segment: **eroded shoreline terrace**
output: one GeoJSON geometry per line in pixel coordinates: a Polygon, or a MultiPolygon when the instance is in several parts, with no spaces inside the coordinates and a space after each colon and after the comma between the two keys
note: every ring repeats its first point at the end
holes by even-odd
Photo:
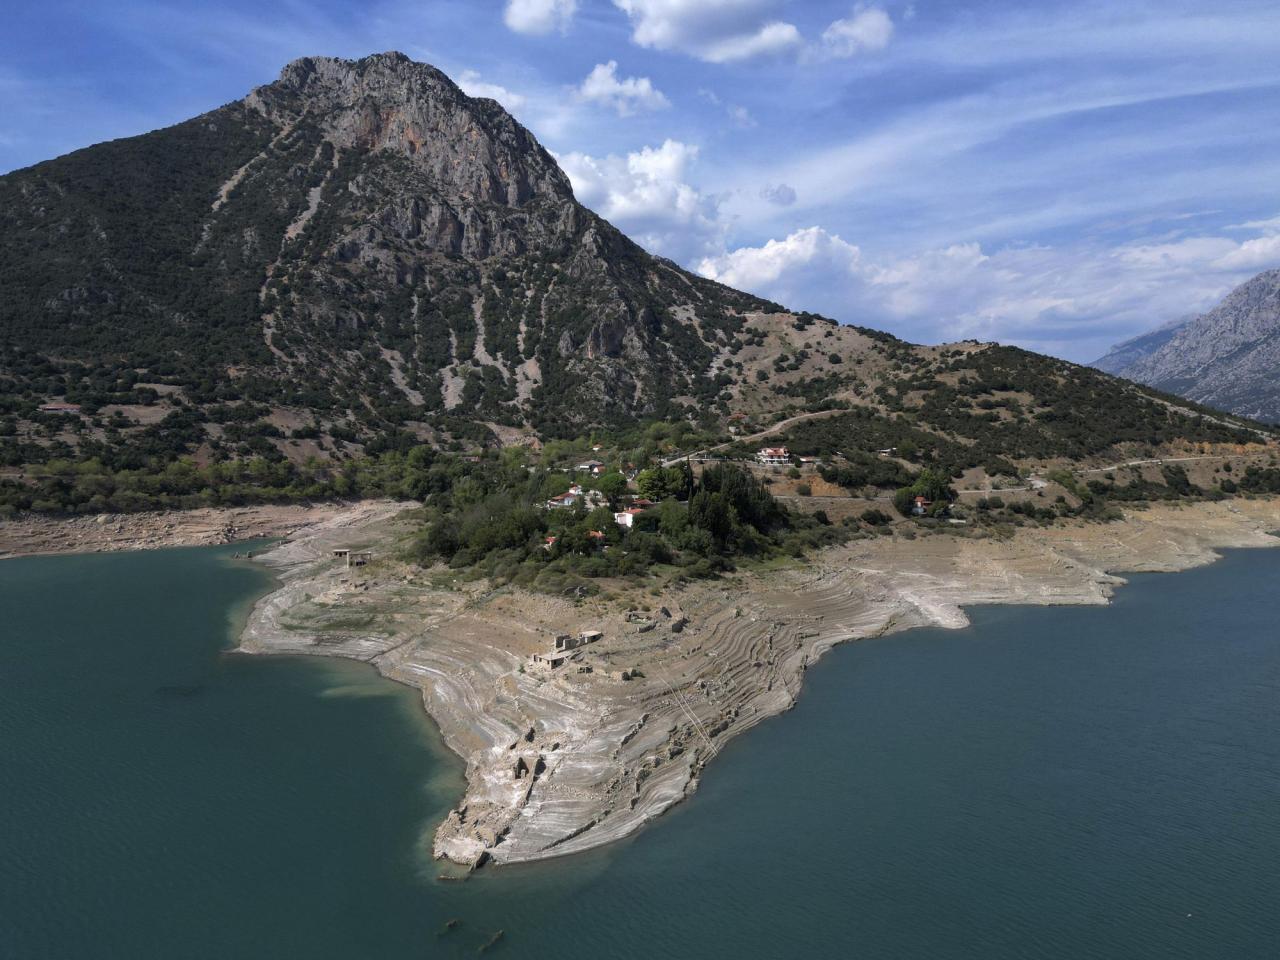
{"type": "Polygon", "coordinates": [[[1219,548],[1280,546],[1280,502],[1273,498],[1148,507],[1110,524],[1067,523],[1019,531],[1009,539],[934,536],[874,538],[823,550],[806,563],[690,584],[662,593],[574,601],[476,582],[446,583],[396,559],[391,545],[406,529],[403,504],[362,505],[357,513],[324,521],[262,557],[281,577],[283,585],[256,605],[241,640],[245,653],[336,655],[369,662],[387,677],[417,688],[448,745],[467,762],[467,793],[435,833],[434,854],[462,864],[530,862],[585,850],[630,834],[694,790],[703,770],[726,741],[795,703],[806,668],[837,643],[925,625],[960,627],[968,623],[962,607],[981,603],[1104,604],[1122,581],[1117,572],[1178,571],[1213,561],[1219,548]],[[556,648],[556,638],[594,631],[601,636],[567,651],[555,665],[538,661],[556,648]],[[369,550],[371,562],[354,568],[334,550],[369,550]]]}

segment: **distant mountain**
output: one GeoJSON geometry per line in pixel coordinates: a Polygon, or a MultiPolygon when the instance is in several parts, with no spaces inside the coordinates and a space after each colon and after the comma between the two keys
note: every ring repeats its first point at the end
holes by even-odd
{"type": "Polygon", "coordinates": [[[1280,269],[1260,274],[1235,289],[1212,311],[1119,345],[1093,365],[1101,369],[1205,404],[1263,421],[1280,423],[1280,269]]]}
{"type": "Polygon", "coordinates": [[[1162,348],[1194,317],[1184,317],[1116,345],[1110,349],[1106,355],[1093,362],[1091,366],[1115,375],[1123,375],[1123,371],[1162,348]]]}
{"type": "Polygon", "coordinates": [[[380,487],[329,467],[333,463],[422,445],[474,449],[680,420],[718,437],[833,408],[848,408],[848,451],[871,441],[885,448],[909,430],[919,460],[1008,471],[1011,459],[1093,457],[1120,445],[1250,439],[1254,429],[1093,370],[1019,350],[971,342],[931,348],[778,306],[702,278],[648,253],[576,200],[566,175],[532,135],[493,100],[469,97],[437,69],[388,52],[362,59],[304,58],[245,98],[173,127],[96,146],[0,177],[0,457],[18,487],[9,504],[42,502],[20,483],[25,467],[48,464],[50,502],[91,510],[208,494],[230,479],[189,472],[255,461],[254,473],[230,496],[250,496],[269,482],[295,496],[380,487]]]}

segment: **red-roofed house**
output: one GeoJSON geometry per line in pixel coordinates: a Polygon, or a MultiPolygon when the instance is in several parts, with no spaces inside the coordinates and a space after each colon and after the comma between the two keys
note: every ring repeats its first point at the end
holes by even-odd
{"type": "Polygon", "coordinates": [[[637,507],[632,507],[622,511],[614,513],[614,520],[618,525],[629,529],[633,527],[634,520],[636,516],[644,512],[643,508],[637,507]]]}

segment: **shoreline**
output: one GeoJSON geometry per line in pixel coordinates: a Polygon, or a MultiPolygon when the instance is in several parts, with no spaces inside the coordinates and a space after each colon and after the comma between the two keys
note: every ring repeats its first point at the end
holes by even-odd
{"type": "Polygon", "coordinates": [[[631,834],[695,790],[704,769],[727,740],[794,706],[807,668],[837,644],[921,626],[963,627],[970,623],[963,607],[979,604],[1106,604],[1123,581],[1119,573],[1180,571],[1214,562],[1218,549],[1280,546],[1280,499],[1152,506],[1107,525],[1077,523],[1019,531],[1011,540],[977,540],[941,535],[867,540],[829,549],[799,567],[694,584],[658,597],[639,594],[630,605],[598,598],[578,603],[507,588],[490,591],[481,584],[432,585],[424,572],[379,555],[368,567],[348,570],[330,555],[335,546],[372,547],[395,536],[401,504],[365,504],[259,556],[277,574],[279,587],[255,603],[237,649],[249,653],[335,656],[369,662],[385,677],[416,688],[444,743],[466,763],[466,793],[435,832],[434,856],[462,864],[531,862],[587,850],[631,834]],[[529,670],[531,654],[547,649],[553,635],[602,628],[606,638],[578,654],[576,662],[549,674],[529,670]]]}
{"type": "Polygon", "coordinates": [[[219,507],[71,517],[32,515],[0,521],[0,560],[20,557],[128,551],[190,546],[208,546],[299,535],[315,524],[344,515],[358,505],[350,502],[324,502],[312,504],[271,504],[231,507],[219,507]]]}

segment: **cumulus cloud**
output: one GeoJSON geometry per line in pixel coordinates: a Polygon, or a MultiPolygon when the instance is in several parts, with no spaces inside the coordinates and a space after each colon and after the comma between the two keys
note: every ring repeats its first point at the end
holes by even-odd
{"type": "Polygon", "coordinates": [[[505,24],[512,30],[520,33],[542,35],[555,30],[565,31],[573,18],[577,7],[577,0],[508,0],[503,17],[505,24]]]}
{"type": "Polygon", "coordinates": [[[884,10],[874,7],[859,7],[850,17],[834,21],[826,28],[821,37],[822,47],[825,53],[834,57],[851,57],[861,53],[884,49],[890,43],[894,28],[891,18],[884,10]]]}
{"type": "Polygon", "coordinates": [[[769,290],[783,295],[814,280],[852,277],[861,270],[861,253],[858,247],[848,243],[838,236],[816,226],[799,230],[780,240],[772,239],[759,247],[743,247],[727,253],[702,259],[697,268],[702,275],[730,286],[753,292],[769,290]]]}
{"type": "Polygon", "coordinates": [[[463,70],[458,75],[456,81],[459,87],[469,96],[489,98],[497,101],[510,111],[515,112],[525,105],[526,101],[525,97],[502,86],[484,81],[479,73],[473,70],[463,70]]]}
{"type": "Polygon", "coordinates": [[[638,110],[656,110],[671,106],[666,97],[652,85],[648,77],[633,77],[619,78],[617,74],[618,63],[610,59],[609,63],[596,65],[579,87],[578,95],[584,100],[613,108],[619,116],[625,117],[638,110]]]}
{"type": "Polygon", "coordinates": [[[770,15],[778,5],[778,0],[614,0],[614,4],[628,15],[632,25],[632,41],[642,47],[683,52],[712,63],[722,63],[784,53],[798,49],[802,44],[800,33],[793,24],[778,20],[770,15]]]}
{"type": "Polygon", "coordinates": [[[1134,244],[1117,248],[1012,246],[988,252],[976,243],[961,243],[904,256],[873,258],[841,237],[816,226],[798,230],[783,238],[702,258],[696,269],[703,275],[800,309],[814,309],[845,321],[886,328],[912,339],[934,342],[972,338],[1010,342],[1083,361],[1102,355],[1112,344],[1176,318],[1210,308],[1232,288],[1265,268],[1280,266],[1280,233],[1238,241],[1223,237],[1192,237],[1161,244],[1134,244]]]}
{"type": "Polygon", "coordinates": [[[703,193],[688,182],[689,171],[698,156],[698,147],[669,139],[661,145],[626,154],[597,157],[575,152],[556,157],[569,177],[579,200],[619,227],[651,251],[682,261],[702,256],[719,235],[716,198],[703,193]]]}

